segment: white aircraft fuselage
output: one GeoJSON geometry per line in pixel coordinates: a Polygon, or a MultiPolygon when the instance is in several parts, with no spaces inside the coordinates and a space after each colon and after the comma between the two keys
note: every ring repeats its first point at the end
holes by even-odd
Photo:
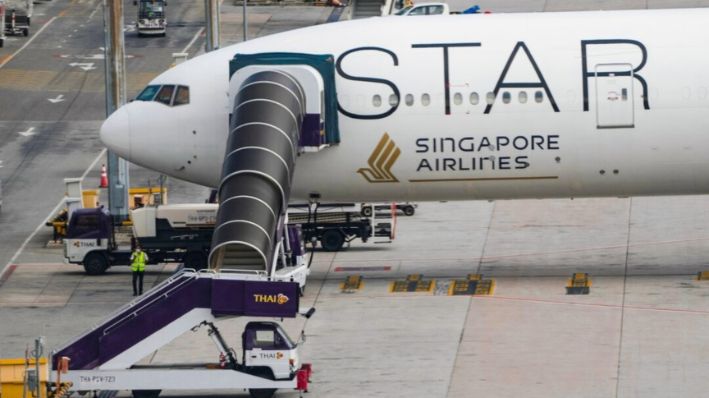
{"type": "Polygon", "coordinates": [[[336,82],[341,143],[319,152],[301,154],[297,160],[292,196],[302,200],[315,191],[326,201],[407,201],[624,196],[709,193],[709,102],[708,9],[677,10],[473,15],[374,18],[315,26],[252,40],[196,57],[161,74],[150,85],[174,84],[190,87],[189,105],[171,106],[156,102],[134,101],[115,112],[102,127],[101,138],[109,148],[130,161],[175,177],[213,187],[218,186],[229,128],[229,61],[238,53],[291,52],[334,55],[336,62],[336,82]]]}

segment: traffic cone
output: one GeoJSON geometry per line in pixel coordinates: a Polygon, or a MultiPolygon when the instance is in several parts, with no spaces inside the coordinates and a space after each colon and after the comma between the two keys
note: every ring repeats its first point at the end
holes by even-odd
{"type": "Polygon", "coordinates": [[[101,168],[100,181],[100,188],[108,188],[108,177],[106,167],[104,163],[101,168]]]}

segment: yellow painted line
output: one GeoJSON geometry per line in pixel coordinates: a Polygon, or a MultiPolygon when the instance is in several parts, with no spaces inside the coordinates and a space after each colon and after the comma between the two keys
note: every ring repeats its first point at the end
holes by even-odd
{"type": "Polygon", "coordinates": [[[56,15],[50,19],[21,47],[8,57],[1,62],[0,63],[0,68],[4,67],[6,64],[22,51],[36,39],[49,25],[57,19],[56,15]]]}

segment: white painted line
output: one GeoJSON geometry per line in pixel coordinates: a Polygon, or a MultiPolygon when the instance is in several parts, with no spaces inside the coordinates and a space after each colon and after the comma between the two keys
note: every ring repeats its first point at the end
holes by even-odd
{"type": "MultiPolygon", "coordinates": [[[[47,216],[25,240],[15,253],[8,263],[4,266],[2,271],[0,271],[0,275],[3,275],[16,260],[24,250],[29,242],[33,239],[40,230],[45,227],[45,223],[54,215],[55,215],[64,204],[64,199],[62,198],[52,211],[47,216]]],[[[93,161],[84,172],[81,177],[82,181],[95,166],[98,162],[105,154],[108,149],[104,148],[93,161]]]]}
{"type": "Polygon", "coordinates": [[[188,52],[189,48],[194,44],[205,29],[206,28],[202,27],[196,33],[192,39],[187,45],[181,52],[184,53],[188,52]]]}
{"type": "MultiPolygon", "coordinates": [[[[89,13],[89,19],[93,18],[97,11],[100,10],[103,3],[98,3],[98,4],[91,13],[90,15],[89,13]]],[[[247,4],[248,6],[248,3],[247,4]]]]}
{"type": "Polygon", "coordinates": [[[22,51],[38,37],[42,33],[44,29],[48,27],[53,21],[57,19],[57,16],[53,17],[42,26],[26,43],[7,58],[0,63],[0,68],[4,67],[4,66],[18,54],[22,51]]]}
{"type": "Polygon", "coordinates": [[[84,178],[85,179],[89,172],[93,169],[100,159],[102,157],[106,154],[108,148],[104,148],[98,155],[84,172],[81,177],[82,183],[84,178]]]}

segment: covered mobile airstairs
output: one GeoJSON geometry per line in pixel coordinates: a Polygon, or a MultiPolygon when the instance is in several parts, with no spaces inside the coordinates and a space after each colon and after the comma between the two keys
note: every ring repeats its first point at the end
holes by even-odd
{"type": "MultiPolygon", "coordinates": [[[[297,316],[299,308],[299,297],[309,272],[299,227],[286,225],[286,211],[297,158],[302,152],[316,152],[339,142],[334,84],[334,62],[331,56],[278,53],[238,56],[231,63],[233,110],[219,189],[220,204],[208,262],[211,269],[199,272],[187,270],[175,275],[118,310],[90,330],[53,352],[53,365],[56,370],[64,357],[69,359],[68,370],[77,384],[76,390],[96,376],[100,381],[94,389],[103,389],[108,383],[102,374],[120,375],[122,383],[115,388],[159,388],[144,379],[156,370],[145,371],[136,366],[139,361],[184,333],[222,317],[245,316],[285,318],[297,316]]],[[[238,381],[228,374],[223,380],[218,372],[209,371],[209,385],[217,388],[252,385],[261,388],[265,386],[263,379],[248,374],[238,381]]],[[[191,371],[176,368],[171,370],[175,375],[173,388],[191,371]]],[[[198,384],[184,383],[185,388],[195,388],[198,384]]]]}

